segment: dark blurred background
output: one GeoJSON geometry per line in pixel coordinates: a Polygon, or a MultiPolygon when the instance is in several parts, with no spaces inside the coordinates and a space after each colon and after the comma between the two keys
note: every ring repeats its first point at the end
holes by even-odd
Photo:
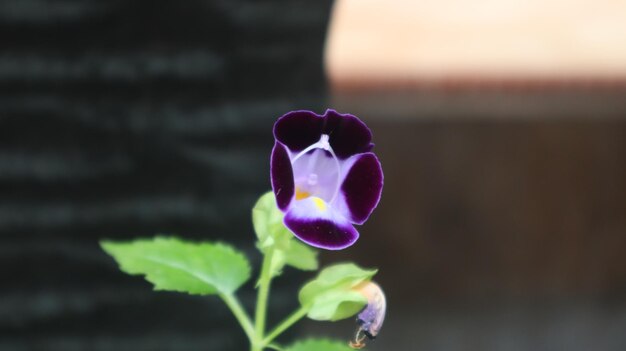
{"type": "MultiPolygon", "coordinates": [[[[258,196],[269,189],[269,153],[273,145],[272,126],[277,117],[293,109],[323,110],[327,106],[322,54],[331,1],[139,1],[135,0],[73,1],[18,0],[0,2],[0,214],[2,288],[0,301],[0,350],[245,350],[248,344],[234,319],[218,299],[152,292],[150,286],[140,278],[126,276],[117,269],[115,263],[98,248],[99,239],[128,239],[160,233],[176,234],[186,238],[229,241],[246,251],[256,265],[261,257],[254,248],[250,211],[258,196]]],[[[274,297],[289,303],[275,303],[275,321],[290,312],[298,302],[291,295],[301,281],[286,279],[278,283],[274,297]]],[[[254,301],[252,286],[240,297],[250,307],[254,301]]]]}
{"type": "MultiPolygon", "coordinates": [[[[626,350],[626,91],[623,77],[523,77],[484,79],[479,75],[423,79],[360,73],[357,77],[339,74],[328,55],[325,73],[324,48],[331,15],[332,1],[228,1],[0,0],[0,258],[3,283],[0,296],[0,350],[245,350],[248,344],[229,311],[216,299],[152,291],[148,282],[124,275],[98,247],[99,239],[128,239],[166,232],[186,238],[229,241],[245,251],[257,268],[260,257],[254,249],[250,210],[258,196],[269,189],[268,163],[274,119],[292,109],[310,109],[320,113],[328,107],[358,115],[371,126],[386,180],[382,203],[362,229],[358,244],[340,253],[322,253],[324,263],[347,260],[381,268],[377,278],[387,293],[389,306],[386,324],[371,350],[626,350]]],[[[295,290],[310,276],[288,270],[274,285],[271,307],[272,324],[296,307],[295,290]]],[[[335,324],[304,321],[283,338],[283,342],[310,335],[348,339],[354,329],[352,320],[335,324]]],[[[242,290],[241,299],[251,311],[254,298],[252,283],[242,290]]],[[[354,52],[355,65],[369,58],[354,52]]]]}

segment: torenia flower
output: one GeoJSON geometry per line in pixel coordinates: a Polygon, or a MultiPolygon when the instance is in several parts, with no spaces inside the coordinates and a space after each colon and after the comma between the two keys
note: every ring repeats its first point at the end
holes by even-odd
{"type": "Polygon", "coordinates": [[[284,223],[299,239],[312,246],[332,250],[343,249],[352,245],[360,235],[353,225],[364,223],[379,202],[383,184],[383,175],[380,163],[374,153],[370,152],[374,145],[371,142],[371,132],[366,125],[355,116],[347,114],[340,114],[333,110],[328,110],[321,116],[309,111],[293,111],[279,118],[274,126],[275,143],[271,158],[271,182],[279,209],[285,213],[284,223]]]}
{"type": "Polygon", "coordinates": [[[367,300],[367,306],[358,314],[357,319],[358,328],[353,339],[349,344],[353,349],[362,349],[365,345],[365,338],[372,340],[376,338],[382,327],[385,318],[386,310],[386,298],[380,286],[373,282],[368,281],[357,286],[354,290],[362,294],[367,300]]]}

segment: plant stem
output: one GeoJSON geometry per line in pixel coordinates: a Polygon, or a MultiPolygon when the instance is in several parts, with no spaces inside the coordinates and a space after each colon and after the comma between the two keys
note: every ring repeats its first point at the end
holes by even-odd
{"type": "Polygon", "coordinates": [[[220,294],[220,296],[225,303],[230,309],[236,318],[250,341],[251,345],[257,344],[257,339],[255,335],[253,326],[251,321],[238,299],[234,295],[230,294],[220,294]]]}
{"type": "MultiPolygon", "coordinates": [[[[264,336],[266,319],[268,298],[272,279],[271,273],[272,261],[274,253],[274,248],[270,246],[264,256],[259,281],[259,288],[257,297],[257,301],[255,317],[255,330],[256,340],[262,340],[264,336]]],[[[262,350],[264,344],[260,345],[253,345],[252,351],[262,350]]]]}
{"type": "Polygon", "coordinates": [[[277,337],[294,324],[304,317],[308,312],[308,308],[301,307],[294,312],[270,332],[267,337],[263,338],[262,345],[266,345],[270,343],[277,337]]]}

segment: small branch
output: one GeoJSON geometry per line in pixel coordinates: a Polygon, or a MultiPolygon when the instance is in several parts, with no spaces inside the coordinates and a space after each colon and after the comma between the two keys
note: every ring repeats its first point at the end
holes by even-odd
{"type": "Polygon", "coordinates": [[[251,321],[249,317],[243,308],[236,296],[229,294],[221,294],[219,295],[232,312],[241,326],[248,338],[251,344],[257,344],[254,329],[251,321]]]}
{"type": "Polygon", "coordinates": [[[262,342],[263,345],[267,345],[273,341],[277,337],[294,324],[304,317],[308,312],[308,308],[301,307],[293,313],[282,322],[278,326],[274,328],[262,342]]]}
{"type": "Polygon", "coordinates": [[[272,278],[271,273],[271,269],[274,252],[274,248],[270,247],[264,256],[259,281],[259,288],[257,297],[257,301],[255,317],[255,330],[257,339],[259,340],[263,339],[265,331],[265,326],[267,310],[267,306],[271,283],[272,278]]]}

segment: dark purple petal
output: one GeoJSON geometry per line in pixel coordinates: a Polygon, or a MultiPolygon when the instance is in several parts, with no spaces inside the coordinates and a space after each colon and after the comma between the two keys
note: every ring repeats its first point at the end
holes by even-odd
{"type": "Polygon", "coordinates": [[[371,142],[372,134],[367,126],[355,116],[348,114],[340,114],[330,108],[322,117],[310,111],[292,111],[278,119],[274,126],[274,137],[292,151],[300,151],[320,140],[321,134],[326,134],[330,137],[329,141],[337,157],[344,159],[353,155],[370,151],[374,146],[371,142]]]}
{"type": "Polygon", "coordinates": [[[271,180],[272,188],[276,197],[277,205],[282,211],[285,211],[294,197],[295,190],[293,172],[291,162],[286,147],[279,142],[276,142],[272,151],[270,163],[271,180]]]}
{"type": "Polygon", "coordinates": [[[287,146],[292,151],[300,151],[320,140],[324,123],[324,119],[320,116],[310,111],[293,111],[284,115],[278,119],[274,126],[274,138],[287,146]]]}
{"type": "Polygon", "coordinates": [[[380,199],[383,185],[383,175],[381,166],[376,156],[372,153],[366,153],[358,156],[358,158],[354,163],[345,178],[341,188],[343,194],[348,208],[350,212],[352,222],[358,224],[364,223],[377,205],[380,199]]]}
{"type": "Polygon", "coordinates": [[[368,127],[359,119],[355,116],[348,114],[340,114],[335,111],[328,109],[324,116],[324,125],[321,133],[330,135],[329,143],[338,157],[344,159],[356,154],[368,152],[374,147],[371,142],[372,134],[368,127]]]}
{"type": "Polygon", "coordinates": [[[288,212],[284,220],[285,225],[293,232],[296,237],[308,244],[315,247],[331,250],[340,250],[349,247],[358,239],[359,235],[358,231],[349,223],[339,223],[328,219],[316,218],[300,218],[292,215],[288,212]]]}

